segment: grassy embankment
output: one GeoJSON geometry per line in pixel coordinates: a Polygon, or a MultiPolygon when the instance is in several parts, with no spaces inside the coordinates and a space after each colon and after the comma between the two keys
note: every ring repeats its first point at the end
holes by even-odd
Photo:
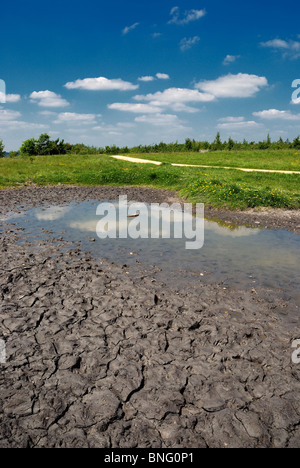
{"type": "Polygon", "coordinates": [[[300,208],[300,174],[263,173],[255,172],[248,173],[232,170],[213,168],[213,166],[222,166],[276,170],[300,171],[300,153],[292,150],[282,151],[230,152],[220,152],[205,154],[192,153],[170,154],[140,154],[135,157],[160,161],[164,162],[163,166],[143,165],[114,160],[108,156],[98,155],[87,156],[83,155],[48,156],[29,158],[0,159],[0,188],[13,187],[19,187],[25,184],[48,185],[62,184],[93,185],[140,185],[175,190],[190,201],[201,202],[217,207],[241,208],[266,206],[284,208],[300,208]],[[184,164],[200,164],[211,165],[212,168],[193,168],[171,167],[170,162],[184,164]]]}

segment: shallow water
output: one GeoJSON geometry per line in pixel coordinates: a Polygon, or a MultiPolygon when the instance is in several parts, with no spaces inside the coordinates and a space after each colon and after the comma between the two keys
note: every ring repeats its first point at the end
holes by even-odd
{"type": "Polygon", "coordinates": [[[31,236],[43,237],[45,230],[57,237],[61,237],[65,240],[80,241],[82,246],[98,258],[104,257],[117,264],[135,265],[140,262],[145,266],[154,265],[163,270],[157,275],[164,280],[169,279],[178,280],[178,284],[191,279],[212,283],[224,283],[224,287],[255,290],[259,287],[280,291],[283,298],[287,300],[291,299],[300,306],[300,237],[290,232],[282,230],[273,231],[260,228],[255,229],[242,226],[225,226],[213,221],[205,220],[205,239],[203,248],[199,250],[186,250],[185,245],[186,239],[99,239],[96,234],[96,226],[100,218],[95,214],[99,201],[87,201],[83,203],[74,203],[57,206],[44,206],[26,211],[23,215],[16,216],[12,214],[5,221],[16,224],[24,229],[24,237],[31,236]]]}

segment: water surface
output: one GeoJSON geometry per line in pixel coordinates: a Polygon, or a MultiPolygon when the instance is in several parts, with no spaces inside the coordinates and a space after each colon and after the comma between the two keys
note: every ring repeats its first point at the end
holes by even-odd
{"type": "Polygon", "coordinates": [[[224,287],[255,290],[259,287],[280,291],[283,298],[287,300],[292,299],[295,304],[300,304],[299,286],[300,282],[300,236],[284,230],[268,230],[260,228],[248,228],[244,226],[225,226],[213,221],[205,220],[205,240],[203,248],[199,250],[186,250],[185,245],[186,239],[99,239],[96,234],[96,226],[100,218],[95,214],[99,201],[88,201],[81,203],[63,204],[59,206],[43,206],[29,210],[21,216],[15,217],[11,214],[8,222],[14,222],[24,229],[24,236],[43,236],[44,231],[51,231],[54,236],[61,237],[65,240],[81,241],[82,247],[98,258],[104,257],[115,263],[131,265],[138,264],[155,265],[162,270],[159,276],[163,279],[172,278],[182,282],[187,278],[212,283],[223,283],[224,287]]]}

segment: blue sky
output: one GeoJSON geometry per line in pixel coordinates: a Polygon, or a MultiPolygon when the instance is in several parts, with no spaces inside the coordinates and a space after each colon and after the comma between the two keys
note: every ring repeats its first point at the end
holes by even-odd
{"type": "Polygon", "coordinates": [[[47,132],[54,138],[63,138],[71,143],[80,142],[96,146],[149,144],[161,141],[184,141],[187,137],[199,140],[213,140],[217,132],[224,138],[259,140],[265,138],[268,133],[275,139],[295,138],[300,132],[300,5],[296,1],[274,2],[253,0],[249,2],[206,0],[169,0],[145,2],[133,0],[112,0],[108,2],[89,0],[85,2],[63,0],[57,1],[15,0],[1,5],[0,26],[0,78],[6,83],[6,102],[0,103],[0,137],[8,150],[17,150],[23,140],[47,132]]]}

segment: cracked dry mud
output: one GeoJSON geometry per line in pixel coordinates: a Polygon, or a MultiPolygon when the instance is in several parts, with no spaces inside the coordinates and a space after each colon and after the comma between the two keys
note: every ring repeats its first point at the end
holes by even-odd
{"type": "Polygon", "coordinates": [[[0,337],[6,341],[7,363],[0,366],[0,447],[9,448],[17,447],[178,448],[233,447],[300,447],[300,366],[291,362],[291,342],[300,337],[300,328],[290,326],[279,317],[276,309],[281,307],[276,298],[267,300],[250,292],[225,291],[221,285],[210,286],[199,283],[198,289],[176,290],[174,286],[159,284],[149,272],[132,275],[129,267],[111,264],[106,261],[97,261],[82,251],[78,245],[52,239],[19,243],[22,232],[16,227],[5,223],[1,238],[0,301],[0,337]]]}

